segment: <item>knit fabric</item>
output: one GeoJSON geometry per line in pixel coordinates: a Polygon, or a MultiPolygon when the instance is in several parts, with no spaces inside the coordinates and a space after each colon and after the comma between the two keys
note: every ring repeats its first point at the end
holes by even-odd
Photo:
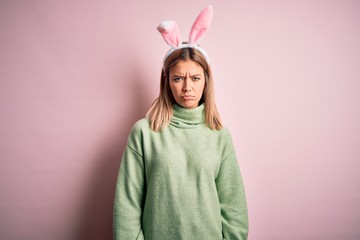
{"type": "Polygon", "coordinates": [[[174,113],[170,124],[161,132],[154,132],[150,127],[149,120],[144,118],[138,121],[132,128],[120,167],[116,188],[114,207],[114,240],[219,240],[223,239],[232,240],[246,240],[248,233],[248,222],[246,202],[243,184],[230,133],[227,129],[217,130],[212,130],[206,126],[203,105],[193,109],[182,108],[178,105],[174,105],[174,113]]]}

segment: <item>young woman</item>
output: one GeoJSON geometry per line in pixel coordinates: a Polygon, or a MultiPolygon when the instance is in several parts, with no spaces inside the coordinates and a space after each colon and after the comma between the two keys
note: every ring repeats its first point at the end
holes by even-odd
{"type": "Polygon", "coordinates": [[[138,239],[153,240],[207,240],[218,239],[239,240],[247,239],[248,229],[247,209],[243,185],[234,148],[230,134],[222,125],[214,99],[213,80],[207,54],[197,45],[176,43],[176,48],[171,49],[165,58],[161,76],[160,94],[151,107],[146,118],[139,120],[132,128],[121,164],[117,182],[114,209],[114,239],[134,240],[138,239]]]}

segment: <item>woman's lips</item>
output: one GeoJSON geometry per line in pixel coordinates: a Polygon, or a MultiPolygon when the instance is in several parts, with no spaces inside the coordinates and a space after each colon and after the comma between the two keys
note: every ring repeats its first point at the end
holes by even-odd
{"type": "Polygon", "coordinates": [[[182,99],[186,101],[190,100],[194,100],[196,98],[193,96],[189,95],[185,95],[180,97],[182,98],[182,99]]]}

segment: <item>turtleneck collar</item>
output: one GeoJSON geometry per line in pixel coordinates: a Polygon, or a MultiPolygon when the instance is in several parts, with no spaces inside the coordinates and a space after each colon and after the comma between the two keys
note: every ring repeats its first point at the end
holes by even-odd
{"type": "Polygon", "coordinates": [[[177,104],[173,104],[173,116],[170,123],[172,125],[179,128],[193,128],[198,126],[204,123],[205,121],[205,117],[204,104],[202,104],[195,108],[191,109],[185,108],[177,104]]]}

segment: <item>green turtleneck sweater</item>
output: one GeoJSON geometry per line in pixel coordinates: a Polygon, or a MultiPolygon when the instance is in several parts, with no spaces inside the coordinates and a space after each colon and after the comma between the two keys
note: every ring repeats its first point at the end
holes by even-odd
{"type": "Polygon", "coordinates": [[[205,125],[204,106],[202,105],[194,109],[183,108],[178,105],[174,105],[174,113],[170,124],[161,132],[154,132],[150,127],[148,119],[139,120],[132,128],[120,167],[116,189],[114,207],[114,240],[223,240],[242,240],[247,239],[248,225],[247,210],[243,184],[230,134],[227,129],[217,130],[212,130],[205,125]]]}

